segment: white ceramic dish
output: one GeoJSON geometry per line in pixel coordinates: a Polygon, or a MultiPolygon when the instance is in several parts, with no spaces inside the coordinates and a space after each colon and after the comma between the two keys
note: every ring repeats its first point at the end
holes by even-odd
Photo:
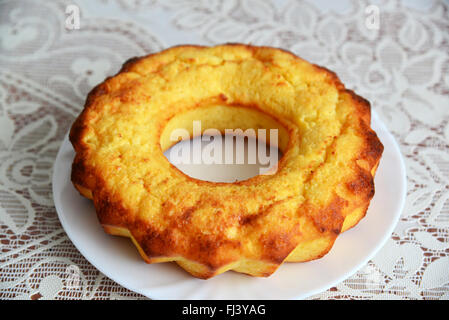
{"type": "Polygon", "coordinates": [[[375,180],[376,192],[365,218],[354,228],[339,236],[331,251],[321,259],[305,263],[285,263],[269,278],[257,278],[233,272],[227,272],[208,280],[195,279],[174,263],[147,264],[142,260],[130,239],[111,236],[104,233],[97,219],[92,202],[82,197],[74,188],[70,180],[70,175],[74,152],[66,136],[60,149],[54,166],[53,185],[54,202],[61,222],[67,234],[79,251],[97,268],[104,274],[124,287],[154,299],[302,299],[325,290],[348,278],[367,263],[383,245],[390,236],[404,207],[406,192],[406,175],[404,163],[398,147],[394,139],[377,116],[373,113],[372,125],[385,147],[375,180]]]}

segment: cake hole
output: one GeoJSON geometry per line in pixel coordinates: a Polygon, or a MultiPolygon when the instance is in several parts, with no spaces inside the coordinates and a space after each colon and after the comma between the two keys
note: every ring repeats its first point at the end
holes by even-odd
{"type": "Polygon", "coordinates": [[[189,140],[184,140],[179,142],[164,152],[165,157],[176,167],[185,174],[195,179],[212,182],[218,182],[231,183],[246,180],[261,174],[270,174],[275,173],[278,162],[282,155],[281,151],[275,146],[271,146],[264,141],[259,140],[255,137],[243,137],[239,141],[235,135],[207,135],[199,136],[189,140]]]}

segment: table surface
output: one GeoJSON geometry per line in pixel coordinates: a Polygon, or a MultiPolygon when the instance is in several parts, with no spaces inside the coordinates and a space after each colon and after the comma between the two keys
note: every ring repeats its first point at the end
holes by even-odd
{"type": "Polygon", "coordinates": [[[20,1],[0,2],[0,299],[104,299],[143,298],[108,279],[83,258],[67,237],[60,224],[53,204],[51,186],[52,167],[61,141],[83,105],[86,95],[93,86],[118,71],[124,60],[179,44],[191,43],[209,45],[227,42],[240,42],[281,47],[335,71],[346,85],[368,99],[397,140],[406,162],[408,181],[407,203],[400,220],[387,244],[368,264],[353,276],[334,287],[310,298],[315,299],[449,299],[449,1],[315,1],[294,1],[220,0],[208,1],[176,0],[20,1]],[[79,29],[74,18],[78,8],[80,12],[79,29]]]}

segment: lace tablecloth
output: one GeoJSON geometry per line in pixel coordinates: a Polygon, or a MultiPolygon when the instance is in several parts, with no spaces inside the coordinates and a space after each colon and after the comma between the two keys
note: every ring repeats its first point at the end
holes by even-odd
{"type": "Polygon", "coordinates": [[[181,43],[212,44],[227,42],[241,42],[285,48],[311,61],[336,71],[345,84],[367,98],[398,141],[406,162],[408,178],[407,203],[399,223],[384,248],[358,273],[327,291],[312,297],[316,299],[449,299],[449,1],[319,1],[315,2],[287,0],[283,1],[235,0],[194,1],[190,0],[114,0],[87,1],[1,1],[0,9],[0,299],[80,299],[143,298],[108,279],[85,260],[67,237],[59,222],[52,200],[51,183],[52,167],[59,145],[74,119],[81,109],[88,91],[107,76],[114,74],[125,60],[181,43]]]}

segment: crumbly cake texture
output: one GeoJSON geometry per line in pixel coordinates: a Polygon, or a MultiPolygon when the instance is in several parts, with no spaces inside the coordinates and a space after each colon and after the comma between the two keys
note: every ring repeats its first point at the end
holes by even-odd
{"type": "Polygon", "coordinates": [[[245,273],[254,276],[269,276],[285,261],[300,262],[319,258],[327,253],[340,233],[356,225],[364,216],[374,193],[374,175],[384,148],[370,125],[370,103],[344,87],[335,73],[306,61],[282,49],[236,44],[228,44],[213,47],[181,46],[127,61],[118,74],[105,80],[89,93],[83,110],[71,128],[70,138],[76,153],[72,168],[72,182],[82,195],[93,200],[100,223],[108,234],[130,237],[145,261],[149,263],[174,261],[195,277],[206,279],[229,270],[245,273]],[[216,183],[196,180],[182,173],[167,160],[162,153],[176,143],[169,139],[173,129],[184,128],[192,132],[192,120],[201,120],[202,128],[233,129],[279,129],[278,146],[283,154],[275,174],[258,176],[235,183],[216,183]]]}

